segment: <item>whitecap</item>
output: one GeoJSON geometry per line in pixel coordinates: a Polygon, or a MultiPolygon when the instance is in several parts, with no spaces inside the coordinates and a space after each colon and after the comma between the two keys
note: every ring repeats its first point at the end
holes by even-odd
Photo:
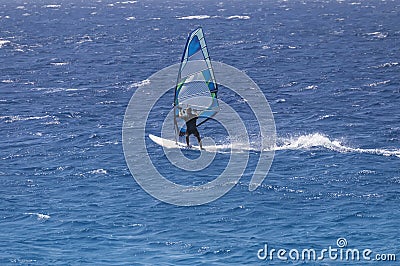
{"type": "Polygon", "coordinates": [[[17,121],[21,121],[36,120],[52,118],[54,118],[48,115],[42,116],[32,116],[26,117],[18,115],[14,115],[16,116],[0,116],[0,120],[1,119],[5,120],[6,123],[11,123],[17,121]]]}
{"type": "Polygon", "coordinates": [[[316,85],[310,85],[306,87],[305,86],[304,90],[314,90],[318,88],[318,86],[316,85]]]}
{"type": "Polygon", "coordinates": [[[208,15],[194,15],[192,16],[179,17],[176,19],[183,20],[187,20],[200,19],[198,20],[202,19],[205,19],[212,18],[208,15]]]}
{"type": "Polygon", "coordinates": [[[376,193],[375,193],[367,193],[369,194],[365,194],[360,197],[367,198],[380,198],[384,195],[376,193]]]}
{"type": "Polygon", "coordinates": [[[97,170],[93,170],[88,173],[92,174],[107,174],[107,171],[104,169],[95,169],[97,170]]]}
{"type": "Polygon", "coordinates": [[[289,82],[289,83],[281,85],[280,87],[284,88],[289,87],[291,87],[297,84],[297,82],[289,82]]]}
{"type": "Polygon", "coordinates": [[[111,101],[102,101],[97,104],[106,104],[104,105],[110,104],[114,104],[118,102],[114,101],[110,100],[111,101]]]}
{"type": "Polygon", "coordinates": [[[250,19],[250,16],[244,15],[235,15],[227,17],[228,20],[235,19],[247,20],[250,19]]]}
{"type": "Polygon", "coordinates": [[[144,225],[139,223],[135,223],[135,224],[128,225],[131,227],[143,227],[144,225]]]}
{"type": "Polygon", "coordinates": [[[389,83],[390,81],[391,80],[386,80],[384,81],[376,82],[368,84],[367,86],[372,87],[373,87],[389,83]]]}
{"type": "Polygon", "coordinates": [[[360,171],[359,170],[358,174],[363,175],[376,174],[376,171],[365,169],[360,171]]]}
{"type": "Polygon", "coordinates": [[[134,88],[142,87],[150,84],[150,80],[146,79],[144,80],[143,80],[139,82],[137,82],[133,84],[128,87],[129,89],[134,88]]]}
{"type": "Polygon", "coordinates": [[[48,94],[60,92],[65,91],[65,89],[63,88],[33,88],[30,90],[37,91],[44,91],[44,94],[48,94]]]}
{"type": "Polygon", "coordinates": [[[10,44],[11,42],[8,40],[4,40],[0,39],[0,48],[2,48],[2,47],[10,44]]]}
{"type": "Polygon", "coordinates": [[[129,21],[137,19],[133,16],[125,18],[125,20],[129,21]]]}
{"type": "Polygon", "coordinates": [[[60,8],[61,6],[62,5],[54,4],[49,4],[47,5],[42,6],[45,8],[60,8]]]}
{"type": "Polygon", "coordinates": [[[372,67],[374,68],[382,68],[391,67],[399,65],[399,62],[388,62],[375,66],[372,67]]]}
{"type": "Polygon", "coordinates": [[[87,42],[91,42],[93,41],[91,37],[89,35],[85,35],[83,36],[82,36],[80,41],[77,42],[77,44],[81,44],[87,42]]]}
{"type": "Polygon", "coordinates": [[[380,32],[379,31],[375,32],[367,33],[368,36],[371,36],[375,38],[382,39],[387,37],[388,35],[388,33],[386,32],[380,32]]]}
{"type": "Polygon", "coordinates": [[[26,215],[36,215],[38,220],[47,220],[51,218],[51,216],[46,214],[38,213],[23,213],[26,215]]]}
{"type": "Polygon", "coordinates": [[[199,248],[197,252],[200,253],[205,253],[209,251],[210,249],[210,247],[206,246],[201,246],[203,247],[199,248]]]}
{"type": "Polygon", "coordinates": [[[49,64],[52,64],[50,65],[59,66],[64,66],[69,64],[69,62],[53,62],[49,64]]]}
{"type": "Polygon", "coordinates": [[[322,120],[333,117],[336,115],[327,114],[329,115],[324,115],[319,117],[317,120],[322,120]]]}
{"type": "Polygon", "coordinates": [[[282,98],[278,99],[274,102],[278,103],[282,103],[286,102],[286,99],[282,98]]]}

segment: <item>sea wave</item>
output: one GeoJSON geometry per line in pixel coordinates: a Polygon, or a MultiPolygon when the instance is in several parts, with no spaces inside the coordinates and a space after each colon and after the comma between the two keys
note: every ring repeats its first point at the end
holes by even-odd
{"type": "Polygon", "coordinates": [[[12,43],[8,40],[4,40],[0,39],[0,48],[2,48],[2,47],[10,44],[12,43]]]}
{"type": "Polygon", "coordinates": [[[399,64],[399,62],[388,62],[375,66],[372,67],[374,68],[385,68],[389,67],[398,66],[399,64]]]}
{"type": "Polygon", "coordinates": [[[87,172],[90,174],[106,174],[108,173],[107,170],[100,168],[102,169],[97,169],[87,172]]]}
{"type": "Polygon", "coordinates": [[[44,5],[43,8],[52,8],[56,9],[61,7],[61,5],[55,4],[47,4],[49,5],[44,5]]]}
{"type": "Polygon", "coordinates": [[[46,214],[38,213],[34,213],[28,212],[30,213],[24,213],[25,215],[36,216],[37,216],[37,219],[40,220],[47,220],[51,218],[51,216],[46,214]]]}
{"type": "Polygon", "coordinates": [[[383,80],[385,81],[374,82],[366,85],[369,87],[373,87],[386,84],[390,82],[392,80],[383,80]]]}
{"type": "Polygon", "coordinates": [[[231,20],[232,19],[237,19],[246,20],[250,19],[250,16],[244,15],[232,15],[234,16],[230,16],[225,19],[231,20]]]}
{"type": "Polygon", "coordinates": [[[87,88],[71,88],[53,87],[48,87],[50,88],[42,87],[36,87],[29,90],[34,91],[40,91],[44,93],[42,94],[49,94],[61,92],[82,91],[85,91],[89,89],[87,88]]]}
{"type": "Polygon", "coordinates": [[[148,79],[147,79],[131,84],[132,85],[128,86],[128,89],[137,88],[145,86],[150,84],[150,80],[148,79]]]}
{"type": "Polygon", "coordinates": [[[187,20],[200,19],[198,20],[203,19],[207,19],[212,17],[208,15],[192,15],[194,16],[189,16],[179,17],[176,19],[183,20],[187,20]]]}
{"type": "Polygon", "coordinates": [[[0,116],[0,120],[4,120],[6,123],[10,123],[18,121],[39,120],[42,119],[47,119],[52,118],[50,119],[55,119],[55,117],[53,116],[48,115],[42,116],[24,116],[16,115],[14,116],[0,116]]]}
{"type": "Polygon", "coordinates": [[[386,32],[381,32],[377,31],[377,32],[366,33],[367,36],[371,36],[371,37],[379,39],[383,39],[387,37],[388,35],[388,33],[386,32]]]}
{"type": "Polygon", "coordinates": [[[49,64],[52,64],[50,65],[57,66],[64,66],[69,64],[69,62],[53,62],[49,64]]]}
{"type": "Polygon", "coordinates": [[[331,114],[326,114],[328,115],[319,116],[317,120],[323,120],[328,118],[335,117],[335,115],[331,114]]]}

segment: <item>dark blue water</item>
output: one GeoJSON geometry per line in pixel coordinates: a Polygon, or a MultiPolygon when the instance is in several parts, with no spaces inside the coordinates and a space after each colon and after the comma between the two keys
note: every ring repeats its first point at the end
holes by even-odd
{"type": "MultiPolygon", "coordinates": [[[[373,253],[396,254],[399,261],[400,183],[400,1],[394,1],[241,1],[30,1],[1,1],[0,8],[0,265],[192,265],[303,264],[301,260],[259,260],[256,252],[266,244],[272,249],[335,248],[338,237],[347,238],[349,248],[371,249],[373,253]],[[245,71],[262,88],[274,114],[278,139],[276,154],[270,172],[259,189],[248,192],[249,171],[228,194],[214,202],[196,207],[178,207],[160,202],[143,191],[131,176],[126,164],[122,147],[122,123],[129,100],[142,81],[160,69],[179,62],[187,34],[197,26],[203,26],[212,58],[245,71]]],[[[308,262],[320,265],[353,265],[358,262],[326,260],[308,262]]],[[[223,171],[221,164],[205,173],[208,177],[223,171]]],[[[149,152],[157,151],[156,145],[149,143],[149,152]]],[[[160,167],[168,170],[168,163],[161,160],[160,167]]],[[[213,135],[209,126],[202,134],[213,135]]],[[[155,117],[149,124],[157,125],[155,117]]]]}

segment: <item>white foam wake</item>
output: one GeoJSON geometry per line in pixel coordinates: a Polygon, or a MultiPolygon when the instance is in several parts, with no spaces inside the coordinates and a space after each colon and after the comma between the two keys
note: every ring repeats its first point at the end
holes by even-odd
{"type": "MultiPolygon", "coordinates": [[[[339,140],[333,140],[321,133],[312,133],[314,134],[309,134],[286,138],[278,138],[278,143],[275,147],[263,149],[263,151],[270,151],[297,150],[326,149],[341,153],[358,153],[379,155],[386,156],[395,156],[400,158],[400,149],[373,149],[355,148],[347,146],[339,140]]],[[[258,142],[256,141],[248,143],[237,141],[230,143],[227,140],[226,142],[213,145],[207,145],[203,142],[203,147],[206,151],[222,153],[242,153],[250,151],[251,152],[262,152],[258,142]]],[[[165,142],[162,145],[168,148],[182,148],[186,147],[186,143],[180,143],[180,146],[176,145],[175,141],[163,139],[161,140],[165,142]]]]}
{"type": "Polygon", "coordinates": [[[316,133],[312,134],[302,135],[301,136],[283,139],[280,141],[284,143],[275,147],[275,151],[284,150],[296,150],[307,149],[318,148],[322,147],[330,150],[342,153],[354,152],[358,153],[373,154],[387,156],[396,156],[400,158],[400,149],[389,150],[387,149],[371,149],[355,148],[347,146],[343,144],[338,140],[332,140],[328,137],[320,133],[316,133]]]}

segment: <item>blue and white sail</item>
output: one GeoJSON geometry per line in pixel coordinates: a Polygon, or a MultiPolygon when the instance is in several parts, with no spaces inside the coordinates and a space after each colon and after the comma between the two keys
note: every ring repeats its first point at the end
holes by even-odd
{"type": "Polygon", "coordinates": [[[185,133],[185,121],[182,111],[190,107],[198,117],[197,122],[198,126],[204,123],[215,115],[218,111],[218,99],[217,101],[218,86],[216,82],[202,28],[198,28],[189,34],[181,61],[180,68],[178,74],[177,83],[175,88],[174,105],[174,118],[176,133],[185,133]]]}

